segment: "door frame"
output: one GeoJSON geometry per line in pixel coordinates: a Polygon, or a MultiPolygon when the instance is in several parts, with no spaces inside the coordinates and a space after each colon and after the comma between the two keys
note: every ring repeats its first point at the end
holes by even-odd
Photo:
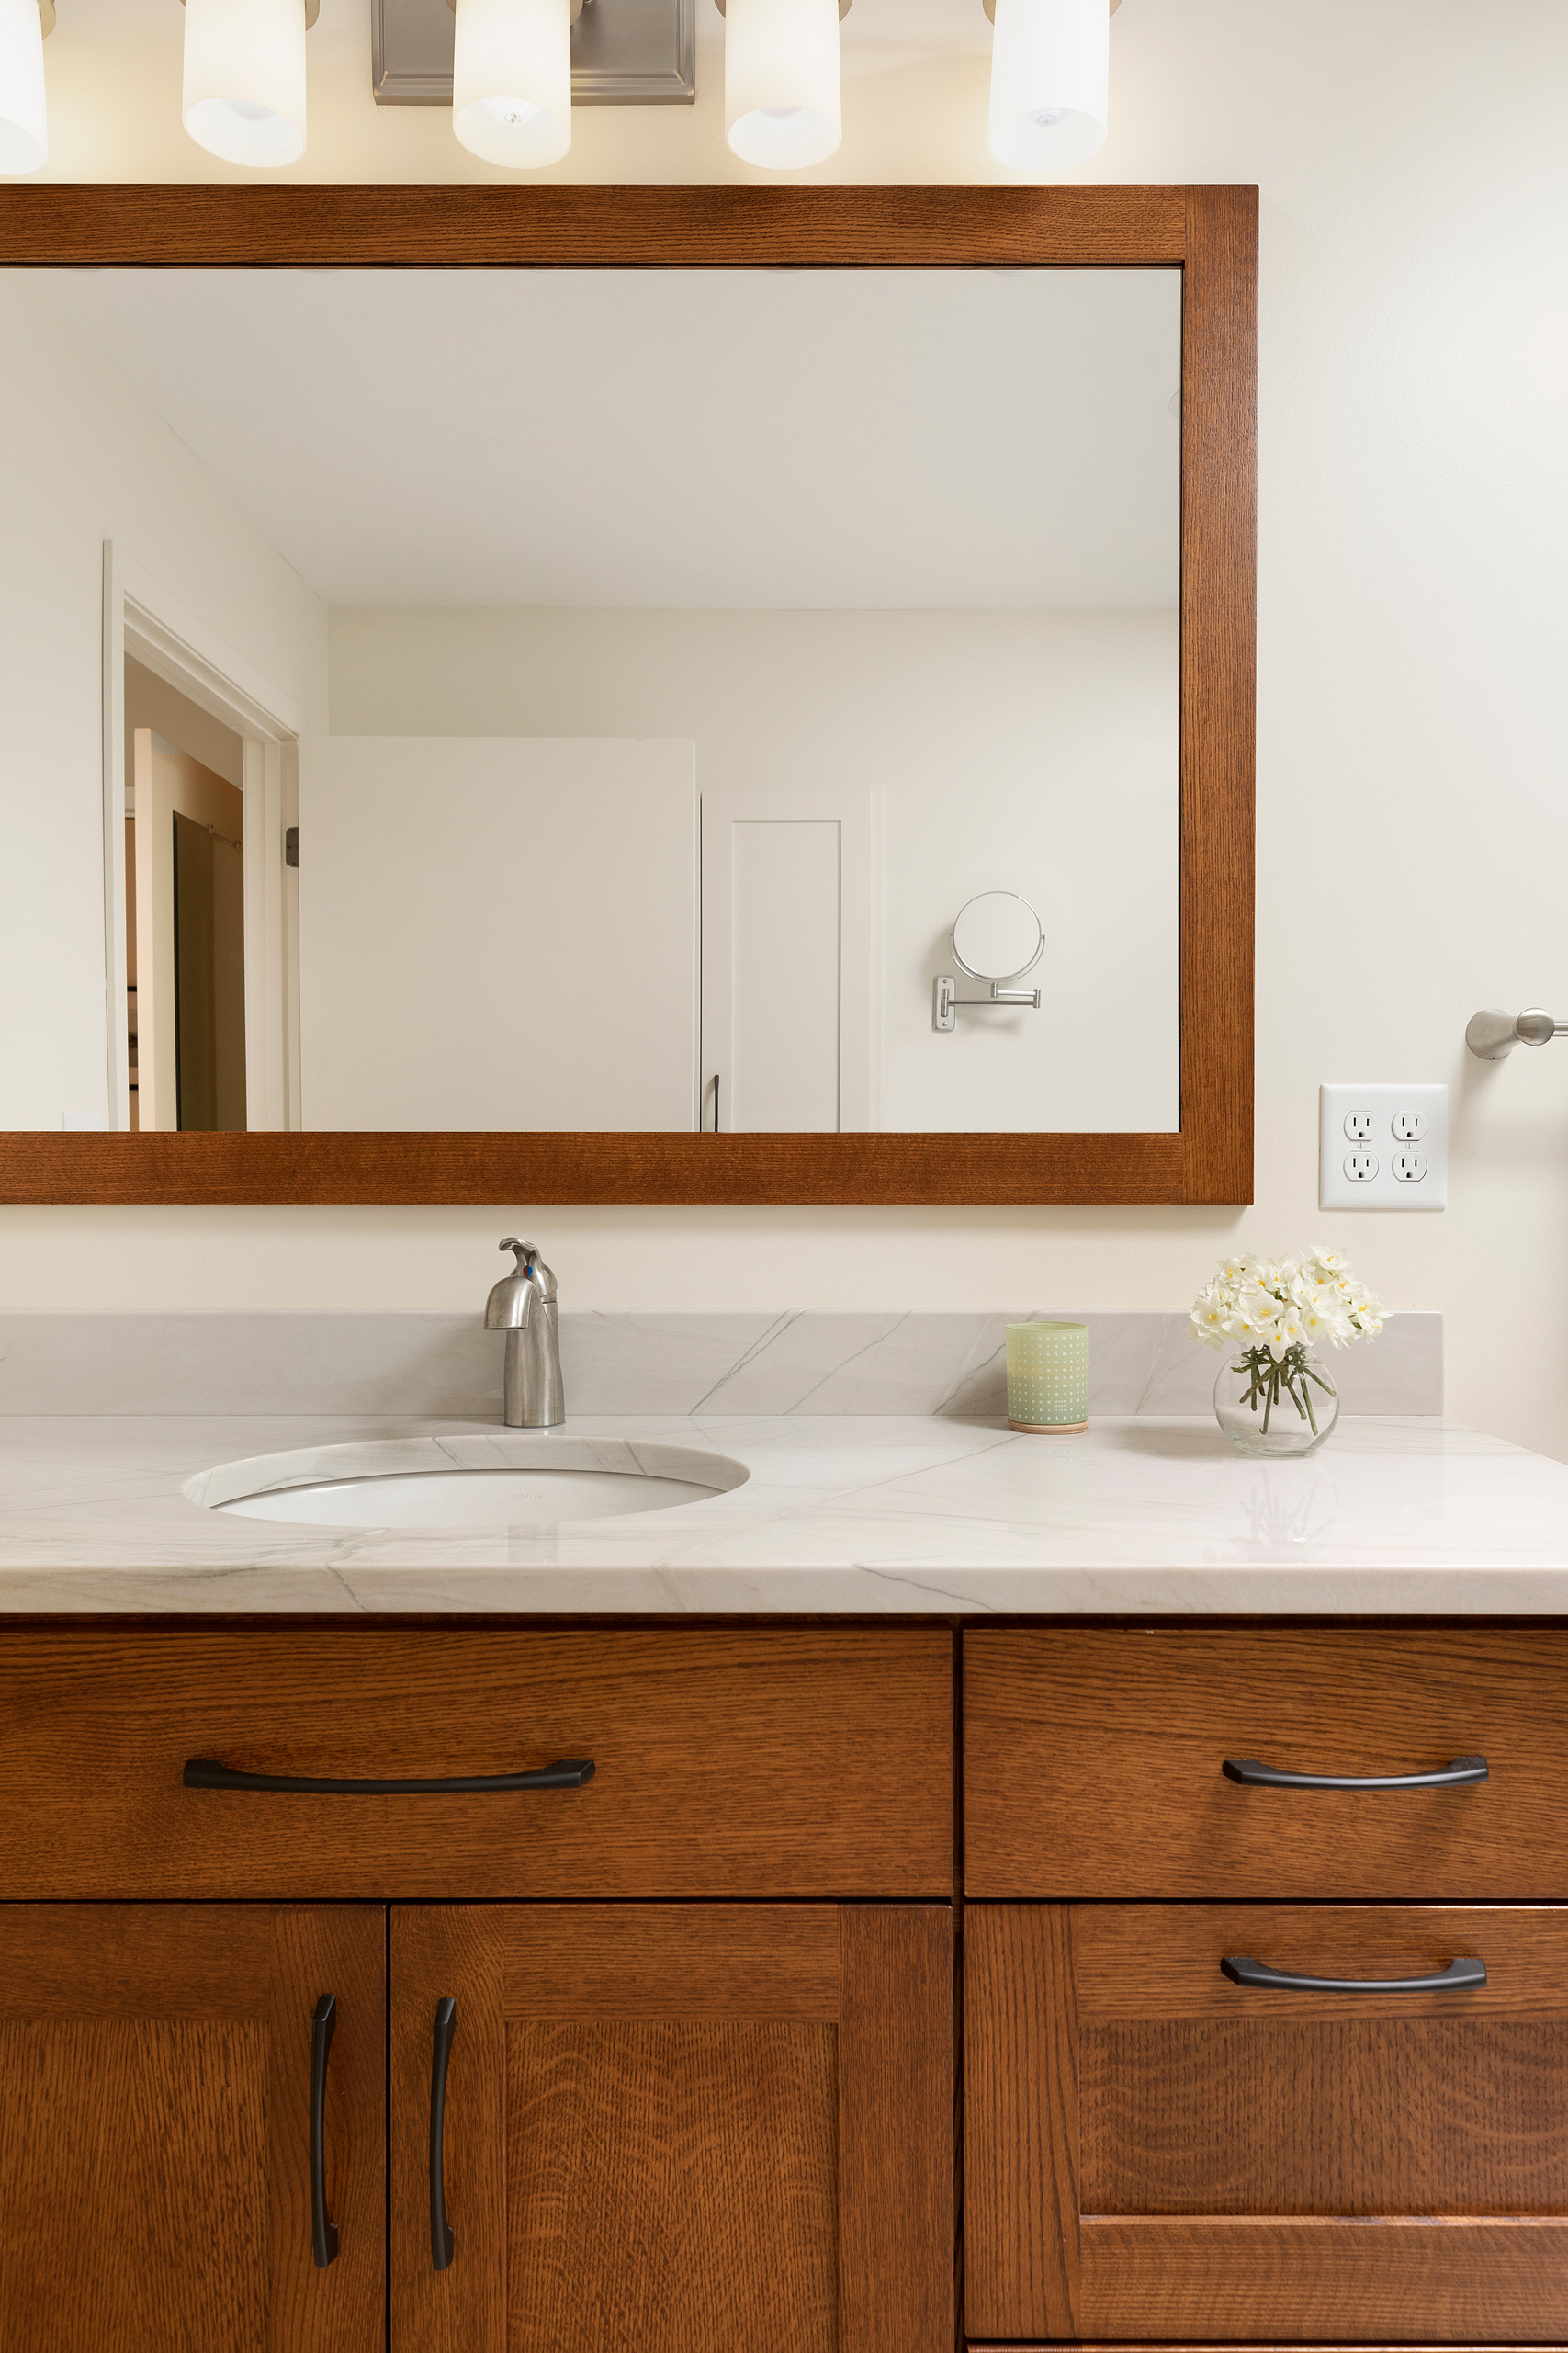
{"type": "Polygon", "coordinates": [[[241,737],[243,853],[247,1131],[299,1128],[299,1088],[298,893],[295,873],[286,865],[285,831],[297,822],[297,740],[307,725],[306,714],[160,583],[118,542],[104,545],[103,712],[104,881],[108,1123],[111,1130],[129,1131],[129,1058],[125,1010],[127,990],[124,664],[132,658],[241,737]]]}

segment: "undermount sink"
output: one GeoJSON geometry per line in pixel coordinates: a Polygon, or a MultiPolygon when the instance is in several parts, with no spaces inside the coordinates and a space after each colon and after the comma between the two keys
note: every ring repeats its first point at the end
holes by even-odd
{"type": "Polygon", "coordinates": [[[198,1475],[183,1490],[189,1500],[229,1514],[302,1525],[374,1530],[548,1530],[567,1522],[591,1522],[705,1502],[744,1485],[750,1474],[739,1462],[701,1449],[661,1443],[509,1432],[504,1436],[376,1441],[235,1461],[198,1475]]]}

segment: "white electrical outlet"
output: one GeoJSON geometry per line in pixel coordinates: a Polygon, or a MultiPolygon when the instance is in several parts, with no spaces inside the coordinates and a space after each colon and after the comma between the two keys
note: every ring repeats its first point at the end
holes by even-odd
{"type": "Polygon", "coordinates": [[[1325,1084],[1320,1091],[1320,1206],[1325,1209],[1440,1210],[1446,1207],[1448,1116],[1448,1087],[1424,1083],[1393,1084],[1325,1084]]]}

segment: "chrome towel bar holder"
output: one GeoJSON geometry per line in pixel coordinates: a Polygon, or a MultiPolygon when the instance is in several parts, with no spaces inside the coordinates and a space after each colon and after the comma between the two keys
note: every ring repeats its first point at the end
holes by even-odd
{"type": "Polygon", "coordinates": [[[1520,1043],[1537,1046],[1568,1035],[1568,1021],[1559,1021],[1540,1008],[1528,1010],[1514,1017],[1493,1008],[1477,1012],[1467,1024],[1466,1042],[1470,1051],[1481,1058],[1496,1061],[1504,1058],[1520,1043]]]}

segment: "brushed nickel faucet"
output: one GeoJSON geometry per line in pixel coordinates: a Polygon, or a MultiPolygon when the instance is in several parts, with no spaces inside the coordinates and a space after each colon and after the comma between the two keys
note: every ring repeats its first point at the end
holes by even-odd
{"type": "Polygon", "coordinates": [[[557,1280],[532,1246],[510,1237],[499,1245],[516,1253],[516,1269],[495,1284],[488,1299],[484,1327],[506,1334],[503,1385],[503,1423],[511,1429],[547,1429],[565,1420],[564,1386],[559,1354],[557,1280]]]}

